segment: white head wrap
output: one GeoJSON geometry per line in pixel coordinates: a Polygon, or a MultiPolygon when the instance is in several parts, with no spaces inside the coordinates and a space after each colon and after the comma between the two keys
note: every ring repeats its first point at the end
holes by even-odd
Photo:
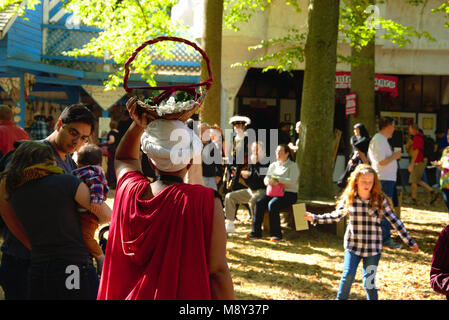
{"type": "Polygon", "coordinates": [[[142,135],[141,140],[141,145],[142,149],[148,156],[157,169],[166,172],[175,172],[180,170],[187,166],[192,158],[201,155],[202,143],[199,137],[189,128],[183,122],[176,120],[156,119],[149,124],[142,135]]]}

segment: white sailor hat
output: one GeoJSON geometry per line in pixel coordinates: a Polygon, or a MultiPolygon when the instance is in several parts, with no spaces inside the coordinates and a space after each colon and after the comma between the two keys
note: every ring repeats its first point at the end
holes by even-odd
{"type": "Polygon", "coordinates": [[[250,124],[251,124],[251,120],[248,117],[244,116],[234,115],[236,116],[231,117],[229,121],[229,124],[239,123],[237,122],[245,123],[246,126],[250,124]]]}

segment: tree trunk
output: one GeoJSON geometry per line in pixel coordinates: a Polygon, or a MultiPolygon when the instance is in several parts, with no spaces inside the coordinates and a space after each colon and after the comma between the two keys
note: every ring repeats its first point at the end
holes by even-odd
{"type": "Polygon", "coordinates": [[[308,20],[309,30],[305,50],[305,65],[304,82],[301,109],[301,118],[302,128],[300,138],[303,142],[300,147],[298,160],[300,172],[299,181],[299,199],[333,199],[334,191],[332,179],[333,175],[333,126],[335,102],[335,80],[339,11],[339,0],[310,0],[308,20]]]}
{"type": "MultiPolygon", "coordinates": [[[[351,92],[356,93],[357,95],[357,117],[350,116],[350,128],[349,132],[353,132],[353,127],[355,123],[363,123],[372,137],[376,132],[375,109],[375,82],[375,37],[374,39],[370,42],[359,51],[353,48],[351,52],[353,58],[360,58],[361,64],[351,66],[351,92]]],[[[373,5],[376,1],[372,1],[373,5]]]]}
{"type": "MultiPolygon", "coordinates": [[[[213,84],[207,95],[203,105],[203,112],[201,112],[201,120],[211,125],[216,124],[220,124],[221,98],[221,64],[222,42],[222,31],[223,9],[223,0],[206,0],[204,4],[205,8],[203,40],[203,49],[209,57],[210,61],[213,78],[213,84]]],[[[207,80],[209,77],[205,61],[203,58],[201,69],[201,81],[207,80]]]]}

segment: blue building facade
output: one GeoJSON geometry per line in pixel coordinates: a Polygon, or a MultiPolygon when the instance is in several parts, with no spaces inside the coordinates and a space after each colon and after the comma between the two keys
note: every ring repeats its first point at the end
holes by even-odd
{"type": "MultiPolygon", "coordinates": [[[[122,87],[114,91],[104,92],[103,82],[115,68],[114,61],[92,57],[74,57],[64,56],[62,52],[81,47],[98,34],[101,30],[91,27],[76,25],[72,14],[65,11],[60,0],[44,0],[32,10],[27,10],[22,18],[9,11],[0,12],[0,103],[12,106],[15,114],[15,120],[21,127],[28,128],[36,115],[51,116],[56,119],[65,106],[77,103],[87,103],[97,117],[110,117],[118,120],[123,111],[127,97],[122,87]]],[[[193,53],[187,53],[181,45],[177,50],[175,60],[155,62],[161,72],[154,76],[158,85],[169,85],[179,83],[199,83],[201,63],[201,55],[193,53]]],[[[130,74],[130,85],[141,85],[145,82],[138,74],[130,74]]]]}

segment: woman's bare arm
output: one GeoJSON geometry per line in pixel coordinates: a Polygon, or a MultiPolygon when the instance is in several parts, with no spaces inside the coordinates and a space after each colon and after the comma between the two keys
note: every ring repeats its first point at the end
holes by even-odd
{"type": "Polygon", "coordinates": [[[230,300],[235,298],[232,280],[226,257],[226,233],[224,221],[224,214],[221,202],[219,199],[215,198],[214,209],[214,217],[211,244],[209,262],[210,283],[212,299],[221,300],[230,300]]]}
{"type": "Polygon", "coordinates": [[[28,237],[25,232],[22,225],[16,216],[12,208],[10,203],[6,200],[7,194],[5,184],[5,177],[0,182],[0,214],[8,228],[18,240],[22,242],[30,251],[31,247],[28,237]]]}

